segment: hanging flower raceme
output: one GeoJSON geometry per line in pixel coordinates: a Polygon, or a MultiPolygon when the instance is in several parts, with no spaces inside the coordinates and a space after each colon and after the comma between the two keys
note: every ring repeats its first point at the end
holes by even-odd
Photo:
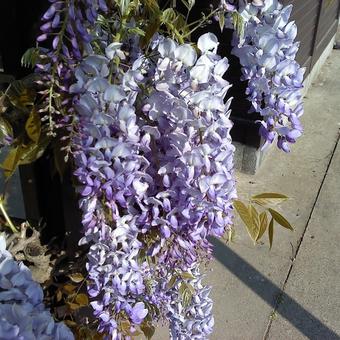
{"type": "MultiPolygon", "coordinates": [[[[229,118],[229,110],[230,100],[224,103],[225,96],[230,86],[222,77],[228,67],[228,59],[219,57],[216,52],[218,44],[216,36],[212,34],[206,34],[199,38],[197,46],[202,54],[198,58],[195,49],[188,44],[177,45],[173,40],[160,37],[154,41],[154,49],[159,55],[150,62],[147,84],[151,84],[144,99],[143,114],[146,125],[141,129],[146,131],[149,148],[144,154],[151,165],[147,168],[148,174],[155,180],[147,187],[147,196],[142,202],[142,214],[138,220],[142,227],[147,230],[146,236],[151,235],[147,254],[163,266],[154,276],[159,284],[160,290],[166,289],[175,276],[175,269],[186,276],[210,255],[210,245],[207,239],[207,235],[222,236],[232,222],[232,200],[236,197],[235,184],[233,173],[233,156],[234,148],[231,143],[230,132],[232,124],[229,118]]],[[[211,331],[213,320],[209,307],[204,316],[193,313],[189,320],[185,321],[188,315],[185,308],[179,308],[175,313],[172,303],[180,301],[179,282],[167,292],[166,307],[172,330],[173,339],[184,339],[182,333],[185,325],[187,339],[205,339],[211,331]],[[196,322],[196,326],[186,326],[196,322]]],[[[204,297],[199,308],[204,308],[209,288],[188,286],[199,295],[202,289],[204,297]]],[[[201,302],[192,300],[186,308],[194,310],[201,302]]],[[[198,276],[194,282],[201,282],[198,276]]]]}
{"type": "Polygon", "coordinates": [[[0,339],[38,339],[69,340],[74,339],[72,332],[62,323],[56,323],[50,313],[45,307],[43,301],[43,292],[41,287],[37,282],[33,281],[30,270],[22,263],[17,263],[6,249],[6,242],[4,237],[0,235],[0,339]]]}
{"type": "Polygon", "coordinates": [[[301,136],[303,130],[299,119],[303,113],[302,97],[301,93],[304,71],[294,59],[300,43],[294,42],[297,32],[295,22],[289,22],[292,6],[283,7],[277,0],[270,0],[258,5],[252,4],[244,5],[239,12],[245,23],[243,36],[241,40],[235,37],[233,53],[239,57],[242,68],[243,78],[248,81],[247,93],[252,103],[253,110],[259,112],[263,118],[260,129],[261,136],[265,139],[266,144],[271,143],[277,138],[277,144],[279,148],[287,152],[289,151],[289,143],[295,143],[296,139],[301,136]]]}
{"type": "Polygon", "coordinates": [[[202,278],[198,268],[196,265],[190,272],[193,276],[189,283],[185,284],[185,288],[190,287],[193,295],[188,305],[180,292],[182,291],[183,283],[177,283],[171,293],[171,299],[169,303],[168,313],[168,317],[170,320],[170,340],[200,340],[207,339],[212,332],[214,324],[214,319],[212,315],[212,309],[213,303],[209,296],[211,288],[209,287],[204,287],[201,282],[202,278]]]}
{"type": "Polygon", "coordinates": [[[94,299],[92,305],[100,321],[100,330],[109,333],[118,339],[123,333],[119,320],[128,319],[131,326],[131,331],[141,324],[149,311],[145,306],[151,304],[166,315],[173,295],[178,293],[175,288],[167,288],[175,267],[183,272],[187,271],[205,258],[210,250],[207,235],[221,236],[231,224],[231,201],[236,196],[232,168],[233,147],[230,138],[229,101],[225,105],[223,100],[230,85],[222,77],[228,66],[227,60],[216,56],[217,41],[214,35],[209,34],[201,37],[197,43],[202,55],[198,59],[195,50],[188,44],[178,46],[173,40],[161,38],[153,44],[158,54],[157,60],[140,56],[123,75],[116,74],[114,86],[108,82],[109,59],[113,57],[111,45],[106,50],[107,56],[88,56],[76,70],[77,82],[69,89],[80,94],[74,105],[78,118],[78,134],[74,141],[77,169],[75,173],[81,185],[79,191],[83,197],[79,203],[83,211],[83,224],[86,228],[84,241],[91,244],[88,266],[90,280],[89,293],[94,299]],[[156,266],[152,266],[144,257],[153,258],[156,266]],[[157,268],[157,263],[162,263],[162,269],[157,268]]]}
{"type": "Polygon", "coordinates": [[[66,0],[62,1],[56,0],[49,0],[52,3],[41,19],[43,23],[40,28],[42,34],[37,37],[37,42],[42,43],[48,39],[51,40],[51,49],[40,49],[40,62],[36,66],[36,72],[40,73],[42,80],[38,82],[45,86],[48,84],[48,88],[40,93],[46,95],[46,106],[39,111],[46,114],[42,120],[48,120],[48,134],[55,137],[55,130],[60,124],[63,125],[70,119],[64,117],[60,117],[61,112],[64,116],[69,112],[71,103],[68,93],[68,88],[74,81],[74,70],[81,60],[83,56],[92,53],[92,48],[90,43],[94,37],[91,31],[95,26],[99,11],[105,13],[108,9],[104,0],[66,0]]]}
{"type": "Polygon", "coordinates": [[[198,47],[201,51],[201,55],[198,59],[195,50],[188,44],[178,45],[170,39],[161,39],[156,47],[159,54],[154,71],[151,91],[143,108],[149,125],[144,128],[151,132],[153,147],[145,155],[150,163],[148,170],[151,176],[156,179],[149,189],[152,202],[144,201],[145,205],[152,204],[152,209],[146,210],[142,223],[148,228],[161,230],[160,238],[149,251],[154,255],[164,247],[168,259],[171,252],[174,261],[178,260],[183,267],[197,261],[198,249],[208,250],[207,235],[221,236],[232,222],[232,200],[236,197],[233,173],[233,156],[234,148],[231,143],[230,132],[232,124],[229,118],[229,110],[230,101],[223,102],[230,84],[222,78],[228,66],[228,60],[216,55],[217,39],[213,34],[205,34],[198,41],[198,47]],[[172,246],[164,246],[165,242],[172,246]]]}
{"type": "Polygon", "coordinates": [[[92,306],[100,322],[99,330],[110,335],[114,339],[121,339],[124,332],[120,321],[129,320],[132,328],[127,331],[133,333],[133,325],[140,325],[148,311],[143,304],[144,282],[147,277],[146,263],[140,263],[138,256],[142,243],[138,240],[139,230],[136,224],[136,203],[144,194],[146,184],[142,184],[143,180],[152,181],[144,172],[149,162],[139,153],[140,145],[140,129],[136,124],[135,101],[138,92],[130,85],[141,80],[142,76],[138,72],[128,71],[123,75],[120,85],[109,84],[109,59],[105,56],[92,55],[86,58],[76,70],[77,83],[69,89],[80,93],[74,104],[77,115],[78,135],[73,139],[77,168],[75,175],[81,184],[79,190],[81,195],[80,206],[83,211],[83,224],[85,228],[85,236],[80,243],[90,243],[89,260],[87,266],[90,281],[89,294],[93,297],[92,306]]]}

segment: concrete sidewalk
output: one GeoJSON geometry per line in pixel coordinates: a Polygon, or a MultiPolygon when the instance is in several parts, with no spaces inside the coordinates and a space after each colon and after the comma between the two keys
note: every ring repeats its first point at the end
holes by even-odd
{"type": "MultiPolygon", "coordinates": [[[[296,229],[293,233],[279,227],[275,229],[273,249],[269,251],[268,242],[254,247],[242,224],[236,220],[236,241],[228,246],[220,241],[215,241],[215,260],[206,281],[213,286],[212,297],[214,301],[215,329],[211,339],[216,340],[307,339],[340,339],[340,146],[338,145],[340,122],[340,52],[334,50],[305,99],[304,134],[289,155],[275,149],[255,176],[241,174],[237,174],[239,195],[241,199],[246,199],[253,194],[264,192],[279,192],[287,195],[292,199],[282,205],[282,211],[296,229]]],[[[169,338],[166,329],[158,329],[154,337],[157,340],[165,340],[169,338]]]]}
{"type": "Polygon", "coordinates": [[[305,99],[305,115],[303,121],[305,129],[304,137],[300,139],[289,155],[276,151],[267,159],[258,173],[254,176],[238,174],[238,187],[240,198],[244,199],[255,193],[268,192],[281,192],[292,198],[282,206],[283,212],[294,226],[295,232],[291,233],[281,228],[275,228],[273,249],[268,252],[268,243],[254,247],[247,234],[240,223],[236,223],[237,237],[236,242],[228,247],[217,241],[214,268],[208,280],[213,286],[214,311],[216,318],[215,331],[211,339],[215,340],[234,339],[250,340],[265,339],[275,340],[280,339],[340,339],[340,147],[337,143],[339,138],[340,116],[340,80],[337,76],[340,69],[340,51],[334,51],[305,99]]]}

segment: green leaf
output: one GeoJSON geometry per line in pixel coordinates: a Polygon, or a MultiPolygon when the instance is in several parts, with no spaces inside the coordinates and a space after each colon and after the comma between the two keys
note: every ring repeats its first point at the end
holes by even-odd
{"type": "Polygon", "coordinates": [[[256,241],[257,236],[259,227],[258,214],[256,210],[253,206],[246,207],[246,205],[242,202],[238,200],[235,200],[233,204],[236,210],[240,216],[242,220],[246,226],[248,232],[252,240],[256,241]]]}
{"type": "Polygon", "coordinates": [[[196,278],[190,273],[186,272],[181,272],[181,275],[180,273],[181,278],[185,280],[185,279],[190,280],[188,279],[192,279],[196,278]]]}
{"type": "Polygon", "coordinates": [[[48,137],[45,136],[39,140],[38,143],[32,142],[26,146],[22,144],[14,148],[10,149],[4,161],[0,166],[4,170],[4,174],[7,180],[12,176],[18,166],[21,165],[29,164],[33,162],[42,156],[50,141],[48,137]]]}
{"type": "Polygon", "coordinates": [[[22,165],[29,164],[35,161],[41,157],[42,156],[50,141],[49,138],[45,137],[46,138],[40,139],[38,143],[31,143],[27,146],[22,146],[20,152],[20,160],[18,165],[22,165]]]}
{"type": "Polygon", "coordinates": [[[237,12],[233,12],[232,15],[234,30],[235,28],[236,32],[240,39],[243,39],[244,31],[244,21],[241,15],[237,12]]]}
{"type": "Polygon", "coordinates": [[[256,241],[260,240],[263,235],[265,232],[268,226],[268,221],[267,214],[265,211],[261,213],[259,217],[259,229],[258,234],[256,240],[256,241]]]}
{"type": "Polygon", "coordinates": [[[66,284],[62,286],[63,291],[64,291],[68,294],[69,294],[73,293],[76,289],[77,287],[74,285],[70,284],[66,284]]]}
{"type": "Polygon", "coordinates": [[[278,212],[277,211],[270,208],[269,207],[269,211],[275,221],[285,228],[286,228],[293,231],[294,229],[288,221],[278,212]]]}
{"type": "Polygon", "coordinates": [[[85,294],[81,293],[76,296],[75,300],[79,305],[84,306],[88,306],[89,302],[88,296],[85,294]]]}
{"type": "Polygon", "coordinates": [[[83,281],[84,280],[84,276],[80,273],[74,273],[67,276],[72,280],[70,281],[72,281],[76,283],[79,283],[83,281]]]}
{"type": "Polygon", "coordinates": [[[274,225],[274,221],[273,218],[272,218],[269,224],[268,233],[270,246],[270,250],[272,248],[273,240],[274,228],[273,230],[274,225]]]}
{"type": "Polygon", "coordinates": [[[157,0],[144,0],[143,3],[143,4],[145,7],[146,11],[150,13],[152,17],[153,16],[161,14],[160,13],[160,9],[157,0]]]}
{"type": "Polygon", "coordinates": [[[123,333],[129,333],[130,331],[131,325],[129,321],[127,320],[122,320],[120,323],[120,329],[121,329],[123,333]]]}
{"type": "Polygon", "coordinates": [[[23,55],[21,59],[21,65],[24,67],[28,68],[28,67],[32,68],[37,64],[40,57],[40,52],[39,48],[29,48],[23,55]]]}
{"type": "Polygon", "coordinates": [[[144,321],[141,325],[140,327],[145,336],[148,340],[151,339],[155,332],[155,327],[152,323],[148,321],[144,321]]]}
{"type": "Polygon", "coordinates": [[[4,171],[4,175],[7,181],[12,175],[13,175],[18,165],[20,157],[20,147],[16,147],[10,149],[5,159],[1,165],[1,167],[4,171]]]}
{"type": "Polygon", "coordinates": [[[33,109],[30,114],[26,122],[25,127],[26,132],[28,136],[32,141],[37,142],[38,142],[39,138],[40,138],[41,126],[41,121],[40,117],[38,113],[35,109],[33,109]]]}
{"type": "Polygon", "coordinates": [[[66,303],[68,307],[69,307],[71,311],[74,311],[81,308],[82,306],[78,304],[70,302],[68,302],[66,303]]]}
{"type": "Polygon", "coordinates": [[[283,194],[277,193],[262,193],[251,197],[256,199],[258,198],[262,199],[263,198],[276,199],[280,199],[287,200],[289,197],[283,194]]]}
{"type": "Polygon", "coordinates": [[[177,16],[175,10],[172,8],[167,8],[167,9],[163,11],[161,18],[162,23],[167,24],[172,24],[175,20],[177,16]]]}
{"type": "Polygon", "coordinates": [[[145,36],[145,31],[144,31],[141,29],[137,27],[132,27],[134,28],[129,28],[128,30],[130,34],[135,34],[141,36],[145,36]]]}
{"type": "Polygon", "coordinates": [[[12,105],[17,108],[29,114],[31,112],[35,99],[36,94],[33,88],[35,82],[33,81],[37,79],[35,75],[30,75],[22,79],[13,81],[9,86],[6,91],[7,97],[12,105]]]}
{"type": "Polygon", "coordinates": [[[128,12],[129,7],[131,0],[115,0],[115,1],[119,7],[121,15],[124,16],[128,14],[127,12],[128,12]]]}
{"type": "Polygon", "coordinates": [[[192,9],[195,4],[195,0],[182,0],[183,5],[184,4],[188,11],[190,11],[192,9]]]}
{"type": "Polygon", "coordinates": [[[6,101],[6,95],[2,93],[0,95],[0,114],[4,113],[5,112],[7,108],[6,101]]]}
{"type": "Polygon", "coordinates": [[[179,288],[179,293],[182,299],[182,303],[184,307],[185,307],[189,306],[192,300],[194,293],[195,295],[195,291],[194,289],[191,285],[184,282],[182,282],[179,288]]]}
{"type": "Polygon", "coordinates": [[[5,119],[1,117],[0,118],[0,140],[4,140],[4,139],[9,137],[13,137],[13,131],[12,127],[9,122],[5,119]]]}
{"type": "Polygon", "coordinates": [[[177,279],[178,279],[177,275],[173,275],[169,281],[167,285],[168,289],[169,289],[173,288],[176,283],[177,279]]]}
{"type": "Polygon", "coordinates": [[[285,201],[289,198],[288,197],[282,194],[276,193],[261,193],[263,194],[256,195],[251,198],[251,201],[258,204],[262,206],[272,205],[276,205],[285,201]]]}
{"type": "Polygon", "coordinates": [[[245,205],[244,203],[238,200],[234,200],[233,205],[237,212],[240,216],[243,222],[246,224],[247,228],[252,228],[253,222],[251,214],[249,210],[245,205]]]}
{"type": "Polygon", "coordinates": [[[220,12],[219,13],[219,25],[222,33],[223,29],[224,31],[225,21],[225,15],[223,11],[222,11],[220,12]]]}
{"type": "Polygon", "coordinates": [[[141,39],[141,47],[146,47],[151,39],[154,35],[159,29],[161,23],[159,18],[157,16],[155,19],[150,21],[150,23],[146,26],[145,30],[145,34],[141,39]]]}

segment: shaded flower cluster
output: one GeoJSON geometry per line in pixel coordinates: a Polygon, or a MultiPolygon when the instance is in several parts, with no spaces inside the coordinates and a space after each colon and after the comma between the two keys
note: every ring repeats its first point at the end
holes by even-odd
{"type": "Polygon", "coordinates": [[[32,276],[30,270],[21,262],[19,263],[14,260],[11,255],[6,249],[6,243],[5,239],[2,235],[0,238],[0,339],[8,340],[9,339],[50,339],[69,340],[74,339],[72,332],[62,323],[56,323],[50,313],[45,307],[43,303],[43,293],[42,289],[38,283],[32,280],[32,276]]]}
{"type": "Polygon", "coordinates": [[[252,103],[253,110],[259,112],[263,118],[261,122],[260,133],[268,145],[276,139],[278,147],[284,151],[289,152],[289,143],[295,143],[296,139],[301,136],[303,129],[299,119],[303,113],[302,95],[301,93],[304,71],[295,60],[299,45],[295,40],[297,32],[297,28],[294,22],[289,22],[292,6],[283,7],[277,0],[270,0],[258,5],[248,4],[241,9],[240,13],[245,23],[244,38],[240,40],[235,37],[233,53],[239,57],[242,68],[243,78],[248,81],[247,93],[252,103]]]}
{"type": "Polygon", "coordinates": [[[36,72],[40,74],[42,79],[37,82],[48,88],[40,93],[46,95],[46,105],[39,112],[46,113],[43,120],[48,120],[48,134],[55,136],[54,129],[65,124],[69,119],[57,116],[61,114],[65,115],[70,110],[72,110],[68,96],[68,88],[74,81],[74,70],[81,60],[82,56],[92,52],[91,42],[93,38],[91,31],[95,25],[99,12],[106,13],[108,10],[105,0],[49,0],[51,4],[47,11],[42,16],[41,34],[37,37],[37,42],[40,44],[49,39],[51,47],[48,49],[40,48],[40,61],[36,66],[36,72]]]}

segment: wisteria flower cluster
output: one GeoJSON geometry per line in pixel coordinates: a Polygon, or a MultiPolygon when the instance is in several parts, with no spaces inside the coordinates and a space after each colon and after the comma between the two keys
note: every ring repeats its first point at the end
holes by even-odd
{"type": "Polygon", "coordinates": [[[65,114],[65,106],[69,110],[69,98],[61,96],[68,93],[68,89],[74,78],[74,69],[81,60],[83,54],[91,50],[91,42],[94,36],[89,33],[90,28],[95,26],[97,18],[99,13],[108,11],[105,0],[48,0],[52,3],[42,17],[41,33],[37,38],[37,42],[40,43],[49,39],[51,42],[51,47],[43,50],[41,61],[36,66],[36,72],[42,76],[38,83],[50,86],[41,94],[46,94],[46,105],[39,111],[45,114],[42,121],[48,121],[48,134],[55,137],[56,133],[55,131],[60,124],[65,125],[65,118],[61,116],[57,118],[58,115],[65,114]],[[60,98],[64,99],[60,103],[60,98]]]}
{"type": "Polygon", "coordinates": [[[239,11],[245,23],[243,39],[235,38],[233,53],[239,57],[242,68],[243,78],[248,81],[247,93],[252,103],[253,110],[259,112],[263,118],[261,122],[260,133],[268,145],[276,139],[278,147],[284,151],[289,152],[289,143],[295,143],[297,138],[301,136],[303,129],[299,119],[303,113],[302,95],[301,93],[304,71],[295,60],[299,45],[295,40],[297,32],[297,28],[295,22],[289,22],[292,6],[285,7],[276,0],[272,0],[257,4],[247,4],[239,11]]]}
{"type": "Polygon", "coordinates": [[[13,259],[11,254],[6,249],[6,242],[4,237],[0,235],[0,339],[6,340],[13,339],[32,339],[69,340],[74,339],[72,332],[62,323],[55,322],[49,311],[45,307],[43,301],[43,292],[41,286],[36,282],[32,280],[32,276],[30,271],[22,262],[18,263],[13,259]]]}
{"type": "MultiPolygon", "coordinates": [[[[155,57],[148,59],[142,54],[122,76],[116,75],[114,85],[107,80],[112,46],[106,47],[106,56],[91,55],[84,60],[76,71],[77,83],[71,86],[70,90],[79,93],[74,103],[78,116],[79,133],[74,140],[77,169],[75,174],[82,185],[78,188],[82,197],[80,205],[84,212],[83,223],[86,229],[86,235],[82,242],[91,242],[88,267],[91,283],[89,293],[94,299],[92,305],[100,321],[100,329],[117,339],[121,337],[120,319],[127,316],[131,324],[131,332],[142,323],[147,315],[155,317],[146,306],[151,304],[170,318],[173,331],[178,328],[174,310],[168,311],[174,294],[179,294],[175,287],[169,290],[167,286],[176,269],[182,272],[190,272],[210,250],[207,235],[221,236],[232,221],[232,199],[236,197],[233,174],[233,148],[229,132],[232,126],[229,116],[230,99],[225,105],[224,100],[230,84],[222,78],[228,66],[228,61],[216,55],[218,42],[216,36],[206,33],[197,42],[202,55],[198,58],[195,50],[188,44],[178,45],[172,40],[160,36],[154,39],[153,46],[155,57]],[[162,263],[162,267],[150,265],[146,258],[153,258],[156,263],[162,263]]],[[[208,289],[202,293],[202,307],[209,316],[191,329],[186,326],[186,333],[197,339],[211,332],[212,318],[210,305],[203,302],[206,297],[208,289]]],[[[202,288],[198,277],[195,282],[197,305],[202,288]]]]}
{"type": "MultiPolygon", "coordinates": [[[[171,340],[202,340],[208,338],[213,328],[212,301],[209,297],[210,287],[203,285],[202,265],[211,259],[212,247],[207,237],[222,237],[233,223],[233,201],[237,198],[233,168],[234,152],[231,137],[230,102],[227,93],[231,85],[223,78],[229,66],[228,59],[217,55],[219,41],[213,33],[202,34],[195,45],[187,42],[184,27],[177,29],[176,24],[186,25],[186,20],[171,7],[162,13],[156,1],[120,0],[49,0],[51,5],[42,18],[41,35],[36,39],[40,43],[51,43],[51,48],[40,48],[40,59],[36,67],[43,104],[38,110],[43,122],[41,130],[50,138],[60,138],[68,145],[63,148],[71,158],[82,217],[83,233],[80,244],[88,247],[86,284],[93,315],[92,323],[106,339],[128,340],[143,333],[149,337],[157,322],[168,321],[171,340]],[[162,15],[161,20],[154,20],[153,16],[162,15]],[[170,35],[164,28],[175,31],[170,35]]],[[[206,18],[229,11],[238,11],[245,24],[244,38],[235,39],[234,54],[240,58],[244,79],[248,80],[248,94],[253,106],[263,117],[260,132],[268,144],[278,137],[278,146],[285,151],[303,133],[299,118],[302,113],[301,92],[303,71],[294,60],[298,48],[295,23],[288,23],[291,7],[284,7],[276,1],[254,0],[250,3],[243,1],[225,1],[206,18]]],[[[32,281],[27,268],[22,264],[18,264],[2,248],[0,267],[0,318],[7,320],[0,330],[0,338],[35,338],[72,339],[72,335],[64,325],[55,323],[43,305],[41,288],[32,281]],[[23,311],[29,315],[22,319],[23,311]]]]}

